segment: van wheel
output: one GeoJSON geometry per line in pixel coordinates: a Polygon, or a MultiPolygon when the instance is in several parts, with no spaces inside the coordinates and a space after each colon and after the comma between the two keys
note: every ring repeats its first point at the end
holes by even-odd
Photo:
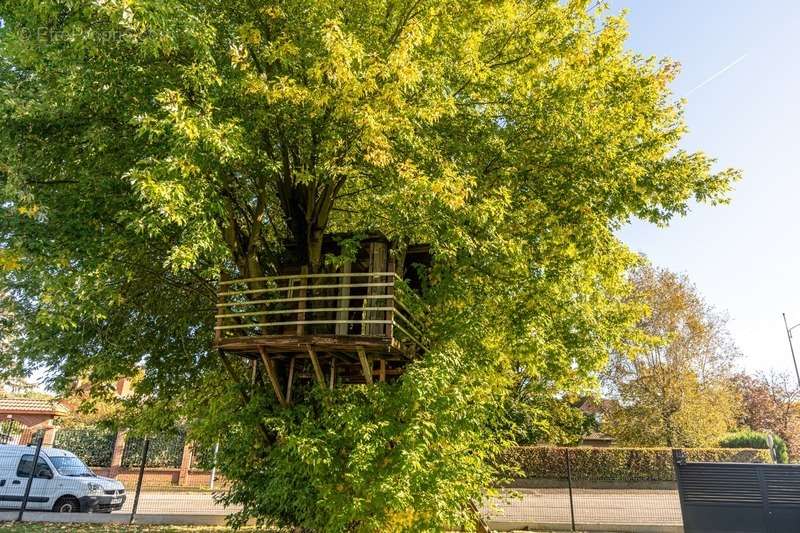
{"type": "Polygon", "coordinates": [[[63,496],[55,502],[53,509],[54,512],[67,513],[80,512],[80,504],[77,498],[70,496],[63,496]]]}

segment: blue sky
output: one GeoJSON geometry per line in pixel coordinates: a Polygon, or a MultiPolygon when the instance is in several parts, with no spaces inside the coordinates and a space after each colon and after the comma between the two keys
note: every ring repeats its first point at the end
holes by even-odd
{"type": "MultiPolygon", "coordinates": [[[[682,144],[687,149],[704,151],[717,158],[720,166],[740,167],[745,177],[736,187],[730,206],[717,207],[695,206],[687,217],[676,220],[666,229],[637,221],[620,232],[620,237],[634,249],[646,254],[654,263],[688,275],[711,305],[729,313],[732,334],[743,353],[742,367],[751,371],[772,369],[793,372],[781,311],[786,313],[792,323],[800,322],[800,184],[798,167],[800,116],[800,1],[781,0],[763,2],[736,0],[616,0],[611,2],[613,13],[627,7],[631,49],[646,55],[667,56],[682,63],[682,74],[673,86],[676,96],[687,96],[686,120],[691,131],[682,144]]],[[[796,348],[800,349],[800,327],[796,332],[796,348]]]]}

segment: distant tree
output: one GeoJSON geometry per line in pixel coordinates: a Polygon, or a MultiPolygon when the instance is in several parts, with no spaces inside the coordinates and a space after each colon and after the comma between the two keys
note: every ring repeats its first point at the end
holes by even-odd
{"type": "Polygon", "coordinates": [[[795,461],[800,455],[800,391],[796,384],[795,377],[787,373],[769,372],[755,375],[737,374],[732,381],[741,400],[741,410],[738,417],[738,425],[757,431],[769,431],[781,437],[787,444],[790,457],[795,461]]]}
{"type": "Polygon", "coordinates": [[[603,430],[624,443],[640,445],[693,446],[716,443],[721,436],[736,426],[737,398],[729,380],[732,364],[738,353],[726,327],[726,318],[706,303],[686,276],[673,273],[667,270],[644,264],[632,272],[630,277],[635,287],[635,297],[648,307],[650,313],[638,324],[639,337],[631,340],[631,353],[613,353],[604,377],[606,386],[619,399],[619,405],[606,415],[603,430]]]}

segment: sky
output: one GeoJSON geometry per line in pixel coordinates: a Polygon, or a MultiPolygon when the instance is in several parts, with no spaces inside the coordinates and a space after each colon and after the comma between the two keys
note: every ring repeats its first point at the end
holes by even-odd
{"type": "MultiPolygon", "coordinates": [[[[741,169],[745,177],[737,183],[730,205],[720,207],[694,206],[686,217],[674,220],[666,230],[638,220],[618,233],[623,241],[658,265],[688,275],[707,302],[730,316],[729,328],[743,355],[741,365],[746,371],[794,371],[781,313],[785,312],[791,325],[800,322],[800,178],[798,169],[800,109],[800,2],[785,0],[758,1],[728,0],[611,0],[612,13],[627,8],[630,35],[629,48],[644,55],[667,56],[682,63],[681,75],[672,86],[676,97],[687,97],[686,118],[690,131],[681,146],[689,151],[701,150],[718,159],[718,168],[733,167],[741,169]]],[[[795,346],[800,356],[800,327],[795,330],[795,346]]]]}

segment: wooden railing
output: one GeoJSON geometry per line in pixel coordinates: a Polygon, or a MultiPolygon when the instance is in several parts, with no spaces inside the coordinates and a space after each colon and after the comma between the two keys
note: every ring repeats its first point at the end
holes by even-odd
{"type": "Polygon", "coordinates": [[[302,274],[220,281],[215,328],[217,343],[232,338],[278,335],[288,336],[325,335],[350,336],[364,336],[395,339],[403,343],[411,343],[424,351],[428,345],[420,317],[424,316],[424,305],[418,296],[394,272],[368,273],[343,272],[330,274],[302,274]]]}

